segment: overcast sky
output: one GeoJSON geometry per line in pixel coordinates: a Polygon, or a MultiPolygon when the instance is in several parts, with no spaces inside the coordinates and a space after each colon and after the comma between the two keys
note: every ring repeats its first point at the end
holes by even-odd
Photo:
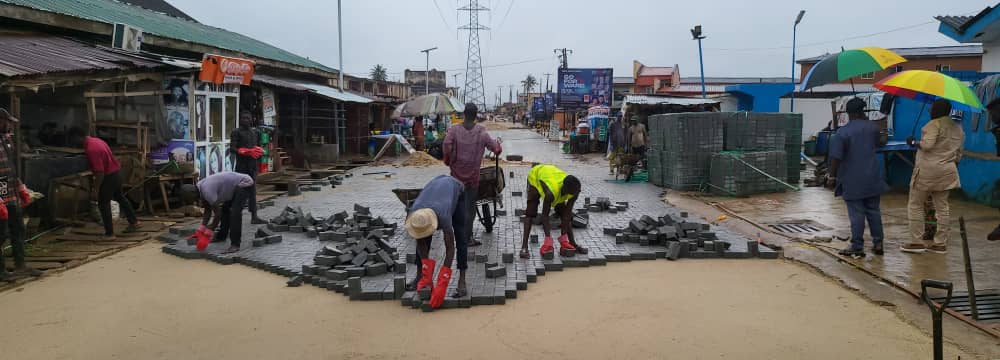
{"type": "MultiPolygon", "coordinates": [[[[928,0],[887,1],[855,0],[773,0],[759,1],[731,0],[667,1],[606,0],[481,0],[480,4],[493,10],[481,14],[480,23],[492,29],[481,33],[481,47],[488,102],[492,103],[500,85],[506,102],[508,85],[516,86],[529,73],[544,80],[544,73],[555,73],[558,65],[552,49],[565,47],[574,50],[569,57],[569,67],[612,67],[616,76],[631,76],[633,58],[651,66],[679,65],[682,77],[699,76],[697,46],[688,29],[700,23],[707,39],[703,40],[706,76],[738,76],[755,77],[788,76],[791,72],[792,23],[799,10],[807,10],[798,30],[798,59],[861,46],[902,47],[954,45],[953,41],[938,33],[934,15],[974,14],[995,2],[983,0],[934,1],[928,0]]],[[[470,0],[347,0],[343,2],[344,34],[344,67],[348,74],[366,76],[376,63],[388,68],[390,80],[402,80],[403,69],[423,70],[426,61],[420,49],[439,47],[430,56],[431,68],[449,70],[448,83],[452,86],[453,74],[461,74],[458,81],[463,84],[468,32],[455,29],[469,21],[467,11],[461,17],[456,9],[470,0]]],[[[336,0],[245,0],[238,2],[191,0],[167,0],[201,22],[245,34],[333,67],[338,68],[336,0]]]]}

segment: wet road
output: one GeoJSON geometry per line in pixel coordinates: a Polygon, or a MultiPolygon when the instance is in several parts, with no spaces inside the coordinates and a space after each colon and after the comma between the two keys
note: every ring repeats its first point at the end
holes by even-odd
{"type": "MultiPolygon", "coordinates": [[[[1000,221],[1000,211],[979,204],[951,199],[952,222],[951,239],[948,245],[948,253],[943,255],[930,253],[918,254],[901,253],[899,246],[910,239],[907,223],[907,194],[891,193],[883,196],[881,204],[883,222],[886,236],[885,243],[886,254],[882,257],[873,256],[870,251],[870,236],[866,230],[866,250],[868,257],[854,262],[859,265],[912,290],[919,292],[921,279],[936,279],[954,282],[956,290],[966,290],[966,284],[960,236],[958,229],[958,217],[963,216],[966,221],[975,284],[977,289],[1000,289],[1000,242],[989,242],[984,238],[1000,221]]],[[[815,226],[824,230],[816,233],[804,233],[796,235],[803,238],[836,236],[849,239],[850,229],[845,205],[841,199],[833,197],[832,192],[822,188],[804,188],[801,192],[759,195],[748,198],[704,197],[706,201],[717,202],[740,215],[760,224],[767,224],[808,220],[816,222],[815,226]]],[[[843,249],[849,242],[834,240],[828,245],[843,249]]]]}

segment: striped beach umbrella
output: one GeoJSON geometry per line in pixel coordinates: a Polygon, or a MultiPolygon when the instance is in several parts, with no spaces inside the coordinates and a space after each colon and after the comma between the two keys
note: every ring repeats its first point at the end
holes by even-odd
{"type": "Polygon", "coordinates": [[[923,70],[908,70],[889,76],[873,85],[877,89],[891,94],[916,100],[924,103],[928,103],[938,99],[945,99],[951,101],[953,109],[975,112],[981,112],[983,107],[977,95],[965,84],[959,80],[939,72],[923,70]]]}

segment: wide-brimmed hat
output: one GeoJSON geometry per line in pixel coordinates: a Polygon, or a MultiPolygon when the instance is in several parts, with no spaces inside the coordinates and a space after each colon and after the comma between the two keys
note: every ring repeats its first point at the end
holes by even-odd
{"type": "Polygon", "coordinates": [[[405,228],[409,235],[415,239],[421,239],[429,237],[436,231],[438,226],[437,215],[432,209],[424,208],[415,211],[408,216],[405,222],[405,228]]]}

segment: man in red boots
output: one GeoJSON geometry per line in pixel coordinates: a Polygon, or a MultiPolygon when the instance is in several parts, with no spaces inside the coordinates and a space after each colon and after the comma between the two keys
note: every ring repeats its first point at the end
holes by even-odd
{"type": "Polygon", "coordinates": [[[406,232],[417,241],[417,256],[420,261],[421,267],[417,275],[416,292],[428,287],[431,291],[430,304],[433,309],[442,306],[452,273],[452,263],[457,254],[457,265],[460,272],[460,276],[457,292],[452,296],[458,298],[466,296],[465,270],[467,269],[467,240],[464,226],[469,226],[464,208],[465,188],[461,182],[451,176],[441,175],[431,180],[423,189],[411,207],[405,222],[406,232]],[[445,257],[436,281],[432,283],[436,262],[430,258],[431,241],[436,230],[442,230],[445,247],[445,257]]]}
{"type": "Polygon", "coordinates": [[[560,228],[561,234],[559,239],[560,247],[560,254],[564,256],[570,251],[587,254],[588,249],[576,244],[572,228],[573,205],[581,193],[581,184],[578,178],[568,174],[553,165],[536,165],[529,171],[527,189],[527,207],[525,212],[522,245],[520,257],[525,259],[530,258],[528,243],[534,216],[539,216],[538,207],[542,203],[541,220],[545,238],[543,244],[539,250],[543,258],[550,258],[554,251],[553,240],[550,234],[550,226],[549,215],[553,208],[561,220],[560,228]]]}

